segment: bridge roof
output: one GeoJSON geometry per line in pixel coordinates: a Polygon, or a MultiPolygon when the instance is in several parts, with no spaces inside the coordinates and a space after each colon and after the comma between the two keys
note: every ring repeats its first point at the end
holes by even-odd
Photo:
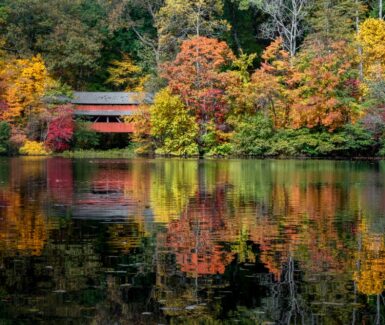
{"type": "Polygon", "coordinates": [[[74,113],[75,115],[84,116],[127,116],[134,115],[134,112],[131,110],[75,110],[74,113]]]}
{"type": "Polygon", "coordinates": [[[93,105],[137,105],[145,103],[146,104],[151,104],[153,101],[153,94],[149,93],[141,92],[74,92],[74,98],[72,101],[73,104],[84,105],[90,104],[93,105]]]}

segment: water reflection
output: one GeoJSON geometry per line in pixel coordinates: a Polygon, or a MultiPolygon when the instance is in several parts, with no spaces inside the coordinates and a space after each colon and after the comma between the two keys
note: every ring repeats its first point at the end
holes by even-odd
{"type": "Polygon", "coordinates": [[[384,163],[313,161],[266,161],[244,160],[214,161],[178,160],[84,160],[15,158],[0,160],[0,323],[50,323],[55,321],[91,324],[173,323],[210,324],[224,322],[291,324],[354,324],[385,323],[384,285],[385,281],[385,194],[384,163]]]}

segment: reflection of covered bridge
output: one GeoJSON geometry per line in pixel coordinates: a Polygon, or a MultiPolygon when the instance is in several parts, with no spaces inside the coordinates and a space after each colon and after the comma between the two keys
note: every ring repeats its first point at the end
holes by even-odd
{"type": "Polygon", "coordinates": [[[72,102],[75,106],[75,115],[83,118],[93,123],[92,128],[96,131],[106,133],[133,133],[133,127],[132,123],[125,121],[125,118],[134,115],[140,105],[152,104],[152,95],[148,93],[118,92],[75,92],[72,102]]]}

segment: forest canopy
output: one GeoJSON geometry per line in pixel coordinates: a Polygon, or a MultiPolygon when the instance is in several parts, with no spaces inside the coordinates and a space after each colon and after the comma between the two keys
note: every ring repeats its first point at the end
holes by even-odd
{"type": "Polygon", "coordinates": [[[92,132],[84,122],[73,121],[70,105],[45,99],[71,95],[72,90],[101,91],[147,91],[157,95],[151,108],[135,117],[136,133],[133,137],[139,152],[172,155],[196,155],[317,156],[372,156],[385,154],[385,26],[382,0],[139,0],[3,0],[0,4],[0,117],[10,130],[8,139],[1,146],[10,152],[19,150],[28,140],[43,144],[41,151],[62,151],[82,142],[86,148],[99,141],[86,143],[75,135],[93,139],[92,132]]]}

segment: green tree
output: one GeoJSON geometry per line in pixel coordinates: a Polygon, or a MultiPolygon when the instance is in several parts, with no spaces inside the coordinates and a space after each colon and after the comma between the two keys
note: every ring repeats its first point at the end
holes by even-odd
{"type": "Polygon", "coordinates": [[[53,75],[78,88],[82,88],[87,80],[100,69],[99,61],[104,41],[106,37],[107,23],[106,16],[108,8],[107,2],[83,0],[74,1],[70,0],[49,0],[45,1],[27,0],[5,0],[3,5],[6,11],[4,27],[2,31],[6,41],[6,48],[23,56],[42,53],[44,59],[53,75]]]}

